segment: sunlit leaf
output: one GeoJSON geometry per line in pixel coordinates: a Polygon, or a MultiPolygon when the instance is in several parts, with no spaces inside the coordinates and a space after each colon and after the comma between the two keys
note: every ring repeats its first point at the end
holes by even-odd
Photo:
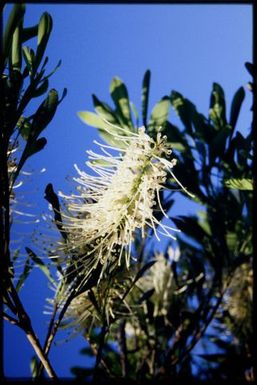
{"type": "Polygon", "coordinates": [[[45,52],[46,47],[52,30],[52,19],[50,15],[46,12],[44,13],[43,13],[40,19],[38,27],[38,36],[37,43],[36,58],[35,69],[37,69],[40,63],[45,52]]]}
{"type": "Polygon", "coordinates": [[[225,180],[225,186],[232,189],[243,190],[253,190],[253,183],[252,179],[246,178],[242,178],[244,179],[229,179],[225,180]]]}
{"type": "Polygon", "coordinates": [[[122,80],[117,77],[114,77],[111,82],[110,86],[110,90],[111,96],[116,106],[118,112],[121,118],[125,125],[131,128],[133,127],[131,116],[130,106],[127,88],[126,87],[122,80]]]}
{"type": "Polygon", "coordinates": [[[167,121],[169,113],[170,106],[170,102],[168,97],[164,97],[162,100],[155,105],[151,113],[151,114],[148,126],[151,128],[156,128],[154,129],[162,128],[164,129],[166,121],[167,121]]]}
{"type": "Polygon", "coordinates": [[[22,19],[24,17],[26,6],[25,8],[25,4],[21,4],[17,3],[13,7],[9,17],[7,23],[4,33],[3,40],[2,55],[3,53],[3,65],[5,65],[11,49],[12,44],[12,40],[14,32],[22,19]]]}

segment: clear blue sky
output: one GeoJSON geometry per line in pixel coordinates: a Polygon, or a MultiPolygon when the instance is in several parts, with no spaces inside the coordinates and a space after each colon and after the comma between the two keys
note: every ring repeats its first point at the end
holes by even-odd
{"type": "MultiPolygon", "coordinates": [[[[68,87],[68,94],[60,106],[54,119],[45,132],[48,143],[45,149],[34,157],[30,167],[39,170],[44,167],[48,170],[43,175],[36,175],[27,187],[35,192],[33,198],[39,213],[47,210],[47,203],[43,198],[45,185],[51,181],[57,190],[68,192],[71,188],[65,177],[75,175],[73,164],[77,163],[82,169],[86,160],[85,150],[92,148],[91,142],[98,136],[96,130],[85,126],[76,115],[79,110],[93,110],[91,95],[96,94],[100,99],[112,104],[109,94],[109,85],[113,76],[119,76],[128,86],[130,98],[140,111],[141,85],[144,72],[150,68],[152,75],[150,102],[150,109],[165,95],[175,90],[183,94],[195,103],[200,111],[207,116],[211,89],[214,81],[220,83],[224,88],[227,102],[229,106],[234,93],[241,85],[245,86],[250,79],[243,63],[252,59],[252,49],[251,44],[252,28],[251,7],[238,5],[115,5],[102,4],[98,5],[28,4],[25,18],[25,26],[34,25],[45,10],[52,15],[54,25],[47,52],[50,62],[48,66],[49,72],[61,58],[62,66],[50,80],[50,87],[55,88],[61,93],[64,87],[68,87]]],[[[7,324],[5,330],[5,375],[22,377],[30,375],[28,362],[33,353],[22,332],[7,324]]],[[[47,316],[42,314],[46,292],[46,281],[39,271],[34,271],[28,280],[22,296],[41,342],[47,330],[47,316]]],[[[74,365],[85,365],[84,357],[79,354],[79,349],[85,345],[83,339],[79,337],[70,342],[54,347],[50,356],[53,365],[58,375],[64,377],[70,376],[70,367],[74,365]]],[[[251,94],[247,93],[239,124],[243,131],[249,128],[251,119],[249,110],[251,105],[251,94]]],[[[177,206],[175,214],[191,210],[181,204],[177,206]]],[[[180,124],[172,111],[170,117],[173,123],[180,124]]],[[[6,6],[6,15],[10,6],[6,6]]],[[[60,334],[56,340],[62,339],[60,334]]]]}

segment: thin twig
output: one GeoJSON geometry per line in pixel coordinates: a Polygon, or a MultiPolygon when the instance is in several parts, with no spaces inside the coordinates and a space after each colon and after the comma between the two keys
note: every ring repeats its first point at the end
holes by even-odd
{"type": "Polygon", "coordinates": [[[126,322],[125,320],[121,320],[120,322],[119,329],[119,337],[120,355],[122,372],[122,376],[125,377],[127,376],[128,372],[128,359],[127,352],[126,335],[125,330],[126,322]]]}

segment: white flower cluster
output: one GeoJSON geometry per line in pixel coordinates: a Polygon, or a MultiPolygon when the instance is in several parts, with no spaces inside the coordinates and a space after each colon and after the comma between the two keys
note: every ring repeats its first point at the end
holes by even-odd
{"type": "Polygon", "coordinates": [[[67,231],[70,235],[70,243],[75,251],[80,246],[84,251],[79,263],[85,263],[85,271],[90,272],[100,263],[104,266],[111,261],[116,261],[119,266],[124,256],[127,267],[129,267],[131,257],[131,247],[136,230],[140,230],[143,238],[146,234],[148,228],[152,228],[157,239],[160,240],[158,233],[174,239],[174,235],[170,231],[180,231],[159,222],[154,214],[156,209],[160,211],[167,217],[161,205],[160,192],[166,180],[168,172],[175,179],[182,189],[186,190],[176,178],[172,171],[176,163],[176,159],[166,160],[171,153],[171,149],[167,146],[167,138],[158,133],[155,141],[146,133],[144,127],[140,127],[137,134],[131,132],[127,136],[127,130],[119,128],[121,134],[116,134],[114,138],[122,143],[122,148],[113,147],[95,142],[100,148],[102,153],[98,154],[88,150],[89,160],[86,164],[93,170],[96,175],[91,175],[81,170],[76,166],[79,176],[76,180],[80,186],[80,196],[62,196],[68,200],[68,214],[65,219],[67,231]],[[116,157],[109,150],[118,152],[116,157]]]}

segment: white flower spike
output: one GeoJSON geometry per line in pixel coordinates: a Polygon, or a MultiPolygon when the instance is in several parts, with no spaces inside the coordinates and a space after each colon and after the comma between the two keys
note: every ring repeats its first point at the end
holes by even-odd
{"type": "MultiPolygon", "coordinates": [[[[106,131],[113,136],[114,140],[121,142],[122,149],[95,142],[100,148],[102,153],[98,154],[88,150],[89,160],[86,164],[97,174],[93,176],[81,170],[75,165],[79,177],[74,179],[78,182],[80,195],[62,196],[68,200],[68,214],[64,216],[64,224],[69,235],[70,250],[77,250],[80,255],[79,262],[84,266],[83,270],[88,274],[101,263],[104,267],[110,262],[114,262],[120,265],[123,257],[129,268],[131,256],[131,248],[136,230],[141,230],[142,238],[146,236],[147,229],[152,228],[157,239],[160,240],[158,233],[174,239],[172,232],[180,230],[165,225],[158,221],[154,214],[156,207],[167,217],[161,204],[160,193],[167,178],[168,173],[173,177],[182,189],[192,196],[181,184],[173,174],[172,170],[176,163],[175,159],[169,161],[166,156],[171,154],[171,150],[167,144],[167,138],[158,133],[155,141],[146,133],[144,127],[139,128],[137,133],[115,126],[116,135],[106,127],[106,131]],[[115,156],[109,152],[113,150],[117,152],[115,156]]],[[[108,122],[109,127],[113,126],[108,122]]]]}

